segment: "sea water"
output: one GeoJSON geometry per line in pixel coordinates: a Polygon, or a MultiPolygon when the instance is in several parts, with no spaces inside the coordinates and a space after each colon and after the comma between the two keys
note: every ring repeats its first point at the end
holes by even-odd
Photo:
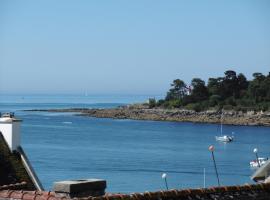
{"type": "Polygon", "coordinates": [[[227,134],[235,133],[235,141],[226,144],[215,141],[215,135],[220,135],[220,125],[214,124],[168,122],[109,119],[76,116],[72,113],[26,112],[25,109],[68,108],[80,107],[89,108],[108,108],[135,102],[145,102],[149,96],[90,96],[62,95],[58,96],[46,95],[28,95],[24,96],[10,95],[0,95],[0,111],[14,111],[17,116],[23,120],[22,127],[22,145],[44,187],[48,190],[52,189],[53,182],[57,181],[90,178],[98,178],[107,180],[107,192],[134,192],[153,191],[165,189],[164,181],[161,177],[162,173],[166,173],[169,188],[196,188],[204,186],[204,168],[206,187],[217,185],[217,181],[211,154],[208,150],[209,145],[215,145],[215,156],[221,185],[231,185],[251,183],[250,177],[253,172],[249,166],[249,162],[254,159],[253,148],[259,148],[259,157],[269,157],[270,127],[233,126],[223,125],[223,131],[227,134]]]}

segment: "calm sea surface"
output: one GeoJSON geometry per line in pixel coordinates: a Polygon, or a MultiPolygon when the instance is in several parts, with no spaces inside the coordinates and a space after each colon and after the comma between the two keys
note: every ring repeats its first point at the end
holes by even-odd
{"type": "Polygon", "coordinates": [[[165,185],[161,177],[161,173],[167,173],[169,188],[203,187],[204,180],[203,172],[205,167],[206,175],[206,186],[213,186],[217,184],[213,164],[208,146],[212,144],[216,147],[215,155],[222,185],[252,183],[250,176],[253,172],[249,166],[250,160],[254,159],[253,148],[258,147],[260,156],[269,157],[270,128],[263,127],[229,126],[225,125],[223,129],[225,133],[235,132],[235,141],[228,144],[216,142],[214,137],[219,134],[219,125],[211,124],[164,122],[105,119],[75,116],[70,113],[23,112],[24,109],[43,108],[66,108],[75,107],[106,108],[136,102],[144,102],[149,96],[73,96],[69,95],[55,96],[44,95],[40,96],[29,95],[23,96],[1,95],[0,100],[0,111],[15,111],[16,115],[23,119],[22,128],[22,145],[45,188],[50,190],[54,181],[88,178],[96,178],[107,179],[107,192],[138,192],[165,189],[165,185]]]}

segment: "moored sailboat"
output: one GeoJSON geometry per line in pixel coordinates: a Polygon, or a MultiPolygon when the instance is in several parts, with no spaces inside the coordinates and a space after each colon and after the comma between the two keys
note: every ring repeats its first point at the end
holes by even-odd
{"type": "Polygon", "coordinates": [[[223,117],[223,112],[222,110],[221,118],[220,131],[221,135],[219,136],[215,136],[216,140],[222,142],[231,142],[234,140],[234,136],[233,133],[234,135],[233,131],[231,136],[229,135],[223,135],[223,125],[222,121],[223,117]]]}

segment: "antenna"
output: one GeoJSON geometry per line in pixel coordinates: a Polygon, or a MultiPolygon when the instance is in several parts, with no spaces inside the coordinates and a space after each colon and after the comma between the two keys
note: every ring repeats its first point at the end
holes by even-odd
{"type": "Polygon", "coordinates": [[[204,167],[203,174],[203,187],[206,188],[206,178],[205,169],[204,167]]]}

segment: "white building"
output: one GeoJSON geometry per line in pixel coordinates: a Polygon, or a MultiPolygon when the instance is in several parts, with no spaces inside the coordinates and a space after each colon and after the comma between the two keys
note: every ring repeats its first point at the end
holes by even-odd
{"type": "Polygon", "coordinates": [[[22,121],[23,120],[17,119],[16,119],[12,113],[8,113],[10,114],[3,114],[0,118],[0,131],[2,134],[11,151],[17,150],[20,145],[20,125],[22,121]]]}

